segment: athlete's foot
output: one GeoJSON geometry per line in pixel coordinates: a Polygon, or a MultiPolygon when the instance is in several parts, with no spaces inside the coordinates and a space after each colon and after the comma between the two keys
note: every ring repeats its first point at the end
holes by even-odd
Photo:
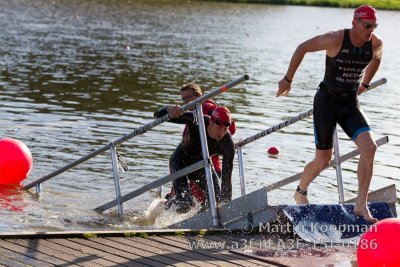
{"type": "Polygon", "coordinates": [[[297,188],[294,195],[294,199],[297,204],[309,204],[309,202],[307,196],[307,191],[301,190],[298,186],[297,188]]]}
{"type": "Polygon", "coordinates": [[[358,216],[362,217],[367,221],[373,224],[377,222],[378,222],[378,220],[372,216],[367,206],[365,205],[358,205],[356,204],[354,208],[353,213],[358,216]]]}
{"type": "Polygon", "coordinates": [[[309,203],[308,200],[307,196],[302,195],[296,191],[294,195],[294,199],[297,205],[298,204],[307,204],[309,203]]]}

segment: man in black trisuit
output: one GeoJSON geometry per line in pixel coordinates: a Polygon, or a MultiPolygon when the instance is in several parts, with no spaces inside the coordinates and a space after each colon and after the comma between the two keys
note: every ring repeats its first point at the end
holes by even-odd
{"type": "MultiPolygon", "coordinates": [[[[217,154],[223,157],[222,167],[221,188],[217,177],[213,175],[213,181],[217,203],[225,202],[231,200],[232,196],[232,189],[231,178],[233,166],[234,152],[234,143],[228,130],[232,123],[229,110],[225,107],[219,106],[212,111],[211,116],[204,115],[209,155],[217,154]]],[[[200,139],[199,128],[194,118],[194,113],[189,111],[176,118],[171,119],[170,122],[183,124],[187,125],[187,133],[172,155],[170,161],[170,173],[175,172],[193,164],[203,159],[200,139]]],[[[175,195],[172,199],[168,200],[167,205],[172,204],[177,205],[177,213],[187,213],[194,204],[192,188],[189,185],[189,180],[196,183],[204,195],[203,205],[207,205],[208,196],[207,183],[204,168],[183,177],[178,178],[173,181],[173,186],[175,189],[175,195]]],[[[164,113],[161,112],[156,115],[160,117],[166,114],[166,109],[164,113]]]]}
{"type": "Polygon", "coordinates": [[[360,153],[357,173],[358,179],[358,196],[354,210],[354,214],[361,216],[372,224],[377,221],[371,214],[367,205],[368,191],[372,177],[374,156],[377,148],[369,123],[360,108],[357,96],[367,89],[380,64],[383,50],[383,41],[373,32],[378,25],[376,10],[370,6],[362,5],[355,10],[351,29],[343,29],[316,36],[299,45],[293,55],[286,74],[278,84],[277,96],[282,95],[286,96],[290,91],[293,78],[306,53],[324,50],[326,51],[326,64],[325,75],[314,98],[313,113],[316,149],[315,159],[306,165],[299,184],[296,190],[294,197],[298,204],[308,204],[307,191],[309,185],[323,169],[327,168],[332,156],[332,138],[337,122],[345,132],[356,144],[360,153]]]}

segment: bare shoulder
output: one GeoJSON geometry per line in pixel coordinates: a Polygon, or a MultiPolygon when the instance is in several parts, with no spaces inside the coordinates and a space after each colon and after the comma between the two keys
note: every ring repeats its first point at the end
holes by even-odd
{"type": "Polygon", "coordinates": [[[327,32],[324,36],[327,46],[326,51],[327,49],[327,55],[332,57],[336,55],[340,49],[342,44],[344,34],[344,30],[342,29],[340,30],[327,32]]]}
{"type": "Polygon", "coordinates": [[[375,57],[377,58],[381,58],[382,57],[383,47],[383,41],[379,35],[373,34],[372,37],[372,48],[374,52],[375,57]]]}
{"type": "Polygon", "coordinates": [[[328,51],[329,50],[331,50],[340,49],[342,42],[344,34],[344,30],[338,30],[336,31],[332,31],[328,32],[321,36],[321,38],[323,38],[324,43],[326,43],[328,51]]]}
{"type": "Polygon", "coordinates": [[[372,37],[372,42],[373,48],[374,50],[383,47],[383,41],[381,37],[375,34],[373,34],[372,37]]]}
{"type": "Polygon", "coordinates": [[[337,44],[337,43],[341,43],[344,35],[344,30],[342,29],[340,30],[334,31],[330,31],[326,33],[321,36],[322,37],[329,41],[329,42],[337,44]]]}
{"type": "Polygon", "coordinates": [[[332,31],[319,35],[316,36],[308,40],[302,44],[302,45],[308,53],[309,52],[317,51],[322,50],[327,50],[329,54],[330,49],[331,50],[335,50],[335,48],[340,49],[340,45],[343,37],[343,33],[339,30],[340,31],[332,31]],[[339,48],[336,47],[339,46],[339,48]]]}

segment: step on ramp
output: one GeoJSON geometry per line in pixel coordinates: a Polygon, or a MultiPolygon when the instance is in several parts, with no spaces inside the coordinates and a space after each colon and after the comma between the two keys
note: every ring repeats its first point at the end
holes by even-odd
{"type": "MultiPolygon", "coordinates": [[[[268,231],[268,224],[288,224],[286,228],[298,235],[306,241],[317,243],[330,242],[339,243],[345,241],[356,240],[360,238],[360,235],[371,225],[362,218],[353,214],[354,203],[336,204],[308,205],[288,205],[272,206],[268,205],[267,186],[220,206],[218,209],[219,221],[220,225],[216,228],[212,223],[212,218],[210,210],[202,212],[182,221],[169,226],[166,228],[175,229],[204,229],[221,228],[229,230],[240,230],[245,233],[251,232],[253,230],[268,231]]],[[[379,219],[397,217],[394,205],[396,198],[396,189],[394,184],[369,193],[369,201],[374,201],[369,204],[372,215],[379,219]]]]}
{"type": "MultiPolygon", "coordinates": [[[[368,222],[363,218],[354,214],[354,204],[333,204],[328,205],[289,205],[283,208],[283,211],[293,225],[293,231],[297,234],[305,241],[315,243],[325,243],[329,242],[338,243],[348,243],[357,242],[361,236],[372,224],[368,222]]],[[[379,202],[375,202],[368,205],[371,212],[372,216],[380,220],[387,218],[393,218],[394,216],[387,203],[379,202]]]]}

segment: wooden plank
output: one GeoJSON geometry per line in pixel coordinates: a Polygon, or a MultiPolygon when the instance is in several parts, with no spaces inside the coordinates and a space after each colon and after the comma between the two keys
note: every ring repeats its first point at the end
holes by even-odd
{"type": "Polygon", "coordinates": [[[243,239],[237,240],[235,240],[224,238],[220,236],[204,236],[200,238],[202,239],[196,238],[195,236],[186,237],[194,242],[198,241],[209,242],[209,243],[214,242],[219,242],[225,248],[222,250],[218,250],[217,248],[218,253],[223,255],[227,255],[238,263],[241,263],[242,261],[246,261],[246,266],[271,266],[271,265],[260,262],[256,260],[249,259],[245,257],[235,254],[229,253],[228,249],[236,248],[240,248],[241,245],[244,245],[243,239]]]}
{"type": "Polygon", "coordinates": [[[17,267],[24,267],[31,266],[33,267],[33,265],[26,265],[18,262],[11,259],[5,258],[4,257],[0,255],[0,267],[10,267],[8,266],[17,267]],[[6,265],[3,265],[4,264],[6,265]]]}
{"type": "Polygon", "coordinates": [[[190,251],[193,256],[200,260],[205,259],[207,259],[207,262],[210,262],[215,265],[222,266],[227,266],[227,262],[224,260],[219,259],[221,258],[216,257],[216,255],[212,253],[204,253],[206,252],[199,253],[199,251],[191,250],[187,243],[185,244],[179,241],[174,240],[165,238],[165,236],[161,237],[157,236],[155,237],[149,237],[149,239],[155,240],[155,241],[163,244],[172,246],[185,250],[190,251]]]}
{"type": "Polygon", "coordinates": [[[26,256],[37,260],[37,266],[42,266],[65,265],[68,263],[64,261],[45,254],[37,253],[37,251],[15,244],[11,243],[6,240],[0,240],[0,247],[10,250],[23,255],[24,257],[21,258],[21,261],[27,258],[26,257],[26,256]],[[43,263],[48,263],[49,265],[45,264],[43,263]]]}
{"type": "Polygon", "coordinates": [[[202,255],[194,252],[187,247],[182,247],[182,245],[180,244],[175,244],[175,242],[167,241],[162,237],[158,237],[154,236],[155,237],[149,237],[145,239],[157,243],[157,246],[163,246],[168,247],[174,252],[178,252],[197,261],[204,262],[207,266],[214,265],[221,266],[220,264],[216,263],[210,259],[207,255],[202,255]]]}
{"type": "Polygon", "coordinates": [[[90,254],[95,255],[103,259],[110,261],[114,263],[114,266],[118,264],[118,265],[123,266],[147,266],[139,262],[137,262],[129,264],[125,258],[122,258],[111,253],[107,253],[106,251],[93,248],[89,246],[82,245],[82,244],[76,241],[79,239],[52,239],[52,242],[55,242],[61,245],[62,245],[75,249],[79,250],[86,254],[90,254]]]}
{"type": "Polygon", "coordinates": [[[138,255],[133,253],[125,252],[125,251],[110,247],[104,244],[98,242],[99,240],[104,238],[96,238],[92,239],[69,239],[86,247],[92,248],[104,253],[107,253],[112,255],[121,263],[128,266],[138,266],[138,264],[154,266],[165,266],[166,264],[161,261],[157,261],[156,259],[151,259],[145,256],[138,255]]]}
{"type": "Polygon", "coordinates": [[[70,241],[66,240],[65,244],[63,243],[64,239],[49,239],[44,241],[46,241],[49,245],[50,246],[56,249],[64,251],[73,255],[76,257],[90,259],[93,264],[97,266],[115,266],[115,262],[104,259],[97,255],[81,252],[83,251],[81,247],[78,247],[74,248],[70,247],[70,241]],[[59,241],[57,244],[57,240],[59,241]]]}
{"type": "Polygon", "coordinates": [[[172,258],[178,261],[183,263],[184,265],[195,266],[207,266],[214,265],[210,262],[204,261],[208,258],[204,257],[202,261],[190,256],[190,251],[181,249],[171,246],[150,240],[150,238],[145,238],[135,237],[133,238],[111,238],[114,240],[125,244],[128,246],[140,248],[147,251],[150,250],[157,254],[172,258]]]}
{"type": "Polygon", "coordinates": [[[53,242],[52,243],[53,239],[41,239],[44,246],[50,247],[56,250],[65,252],[77,258],[77,261],[86,261],[90,264],[98,266],[114,266],[115,264],[114,262],[103,259],[95,255],[89,254],[84,253],[80,250],[73,249],[69,247],[61,245],[57,243],[53,242]]]}
{"type": "MultiPolygon", "coordinates": [[[[245,236],[227,235],[222,235],[224,236],[217,235],[219,236],[205,236],[205,238],[211,241],[227,242],[229,245],[230,250],[239,246],[246,247],[250,242],[249,240],[255,241],[253,245],[257,244],[256,241],[257,237],[255,235],[245,236]],[[246,239],[246,243],[244,242],[246,239]]],[[[271,265],[257,260],[249,259],[245,257],[241,256],[240,259],[245,260],[256,265],[257,266],[266,266],[270,267],[271,265]]],[[[230,254],[233,256],[238,256],[240,255],[234,254],[230,254]]],[[[232,252],[226,251],[224,252],[228,253],[232,252]]]]}
{"type": "Polygon", "coordinates": [[[309,244],[307,246],[285,251],[277,249],[255,249],[248,251],[240,250],[232,251],[233,253],[237,253],[245,256],[263,261],[279,266],[289,267],[306,266],[333,266],[350,267],[357,266],[357,248],[353,246],[334,245],[326,247],[320,247],[309,244]]]}
{"type": "MultiPolygon", "coordinates": [[[[28,239],[26,238],[35,239],[40,238],[47,239],[51,239],[60,238],[64,239],[69,238],[87,238],[88,231],[70,231],[66,232],[65,231],[61,232],[7,232],[0,232],[0,239],[28,239]]],[[[90,231],[89,233],[97,236],[98,237],[125,237],[130,234],[135,234],[136,236],[140,234],[153,235],[173,235],[176,233],[176,229],[172,229],[142,230],[136,229],[138,230],[129,230],[107,231],[90,231]]],[[[223,234],[231,231],[224,229],[203,229],[201,230],[207,234],[223,234]]],[[[190,234],[197,234],[198,229],[179,229],[179,232],[190,234]]]]}
{"type": "MultiPolygon", "coordinates": [[[[192,250],[195,252],[201,254],[207,255],[211,255],[216,259],[221,261],[225,261],[225,265],[230,265],[234,264],[242,266],[256,266],[258,265],[253,265],[246,261],[247,259],[246,260],[238,259],[235,257],[230,253],[226,253],[227,248],[222,247],[216,248],[222,244],[216,244],[216,245],[208,243],[202,243],[206,245],[204,248],[198,247],[200,248],[194,249],[192,250]]],[[[165,238],[174,241],[179,242],[188,247],[189,247],[188,243],[191,242],[202,242],[201,238],[199,238],[199,240],[192,239],[191,237],[183,237],[167,236],[163,237],[165,238]]]]}
{"type": "Polygon", "coordinates": [[[0,263],[5,264],[7,265],[0,265],[3,266],[14,266],[19,267],[19,266],[23,267],[30,266],[54,266],[50,264],[38,261],[34,259],[7,249],[1,248],[0,249],[0,263]]]}
{"type": "Polygon", "coordinates": [[[176,259],[170,258],[163,255],[159,255],[153,247],[153,251],[145,248],[143,245],[139,248],[135,246],[130,246],[126,244],[115,241],[113,238],[108,239],[104,238],[95,238],[90,240],[103,246],[107,246],[109,251],[116,249],[122,256],[132,257],[131,254],[135,254],[137,258],[142,258],[146,260],[146,264],[155,265],[159,265],[160,263],[163,265],[173,265],[177,263],[176,259]],[[123,253],[126,252],[127,254],[123,253]]]}
{"type": "Polygon", "coordinates": [[[13,239],[7,241],[9,242],[20,245],[50,256],[63,260],[72,264],[76,264],[80,266],[86,266],[91,267],[96,263],[90,260],[95,258],[95,256],[86,255],[82,257],[77,257],[73,254],[67,252],[64,246],[63,248],[57,250],[54,243],[50,243],[45,240],[41,239],[13,239]]]}

